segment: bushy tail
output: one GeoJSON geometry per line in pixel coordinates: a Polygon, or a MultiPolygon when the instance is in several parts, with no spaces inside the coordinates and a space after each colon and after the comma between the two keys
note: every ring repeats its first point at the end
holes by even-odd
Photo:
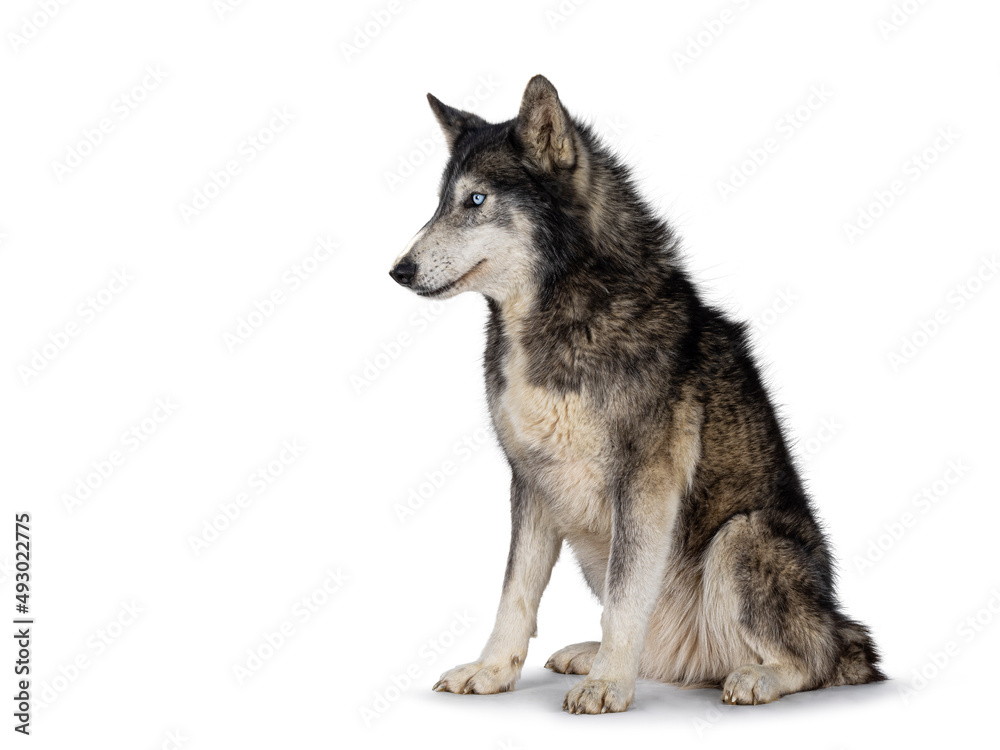
{"type": "Polygon", "coordinates": [[[864,684],[886,680],[886,676],[878,667],[881,657],[866,626],[853,620],[844,617],[838,629],[842,644],[840,657],[829,682],[828,686],[864,684]]]}

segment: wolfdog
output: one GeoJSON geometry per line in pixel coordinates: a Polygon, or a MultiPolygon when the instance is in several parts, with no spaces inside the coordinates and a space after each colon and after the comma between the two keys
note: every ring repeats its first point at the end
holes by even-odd
{"type": "Polygon", "coordinates": [[[523,668],[541,597],[565,540],[574,551],[586,582],[602,603],[602,641],[573,644],[553,654],[545,666],[559,673],[587,675],[566,694],[563,709],[579,714],[621,712],[632,703],[638,676],[681,685],[721,688],[724,703],[764,704],[796,691],[885,680],[868,628],[844,615],[836,597],[830,548],[817,522],[748,342],[745,328],[705,303],[680,264],[677,235],[645,202],[628,170],[584,124],[569,115],[550,81],[537,75],[526,87],[517,118],[496,125],[427,96],[451,153],[441,182],[438,209],[393,264],[391,278],[420,295],[441,299],[473,290],[486,296],[489,314],[485,360],[486,393],[492,422],[511,469],[511,543],[495,627],[478,660],[444,672],[434,690],[487,695],[512,689],[523,668]]]}

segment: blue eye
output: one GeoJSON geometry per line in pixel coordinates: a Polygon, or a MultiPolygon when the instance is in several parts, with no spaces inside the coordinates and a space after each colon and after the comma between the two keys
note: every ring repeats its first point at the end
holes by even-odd
{"type": "Polygon", "coordinates": [[[486,195],[481,193],[473,193],[470,199],[473,205],[479,206],[483,204],[486,198],[486,195]]]}

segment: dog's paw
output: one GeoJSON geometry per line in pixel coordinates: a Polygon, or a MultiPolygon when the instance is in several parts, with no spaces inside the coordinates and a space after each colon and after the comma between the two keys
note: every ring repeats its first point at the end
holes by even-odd
{"type": "Polygon", "coordinates": [[[634,697],[634,684],[610,680],[602,680],[587,678],[572,688],[567,694],[562,708],[574,714],[594,714],[620,712],[625,711],[632,702],[634,697]]]}
{"type": "Polygon", "coordinates": [[[755,705],[771,702],[781,697],[778,675],[771,668],[760,665],[746,665],[735,670],[728,676],[723,685],[722,701],[734,705],[755,705]]]}
{"type": "Polygon", "coordinates": [[[458,666],[445,672],[433,687],[434,691],[464,694],[494,694],[512,690],[520,672],[519,667],[512,663],[502,664],[487,664],[480,661],[458,666]]]}
{"type": "Polygon", "coordinates": [[[545,667],[559,673],[585,675],[589,673],[600,646],[600,642],[585,642],[568,646],[554,653],[546,662],[545,667]]]}

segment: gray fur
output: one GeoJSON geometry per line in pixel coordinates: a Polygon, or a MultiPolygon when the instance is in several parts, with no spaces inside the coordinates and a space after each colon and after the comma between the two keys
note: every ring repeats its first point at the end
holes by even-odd
{"type": "Polygon", "coordinates": [[[728,703],[764,703],[794,691],[880,680],[879,657],[866,627],[844,616],[836,599],[829,547],[803,487],[741,325],[705,304],[679,263],[675,233],[647,206],[623,165],[565,110],[552,84],[538,75],[528,84],[517,119],[494,125],[428,98],[453,150],[442,180],[439,209],[397,261],[393,276],[421,295],[443,297],[472,290],[486,295],[490,312],[485,362],[486,391],[493,423],[512,470],[512,543],[496,627],[480,660],[445,673],[435,689],[457,692],[495,692],[513,687],[527,651],[538,603],[562,540],[573,547],[587,581],[604,606],[602,643],[572,646],[553,656],[550,666],[588,670],[588,677],[568,694],[565,707],[576,714],[621,711],[632,702],[637,675],[688,685],[717,685],[728,703]]]}

